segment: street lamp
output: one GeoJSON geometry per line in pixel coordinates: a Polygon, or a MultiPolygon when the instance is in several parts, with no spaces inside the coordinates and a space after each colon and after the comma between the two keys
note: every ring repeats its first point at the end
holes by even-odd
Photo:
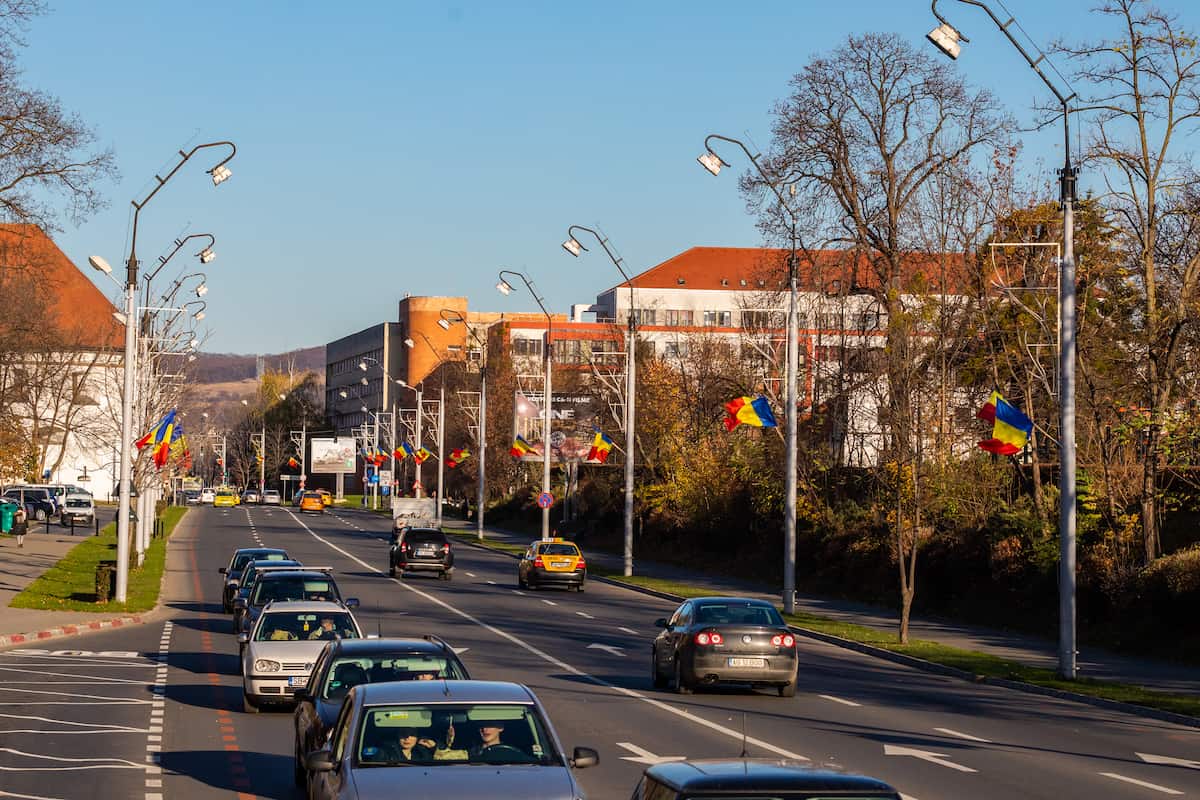
{"type": "MultiPolygon", "coordinates": [[[[437,444],[438,456],[436,518],[436,524],[439,528],[442,524],[444,497],[444,463],[445,405],[444,401],[445,375],[443,370],[441,377],[441,385],[439,390],[438,411],[438,440],[437,444]]],[[[445,362],[427,335],[420,331],[414,332],[423,339],[433,353],[438,362],[439,367],[445,362]]],[[[424,411],[420,393],[418,393],[417,419],[419,421],[424,411]]],[[[411,349],[415,346],[415,342],[410,338],[405,340],[405,345],[411,349]]],[[[420,467],[418,464],[418,483],[420,467]]]]}
{"type": "Polygon", "coordinates": [[[796,512],[797,492],[797,376],[798,342],[797,308],[798,298],[797,249],[798,231],[796,215],[784,198],[777,185],[766,173],[755,154],[750,151],[744,143],[736,139],[710,134],[705,140],[705,151],[697,160],[715,177],[723,166],[730,166],[712,151],[710,142],[714,139],[736,145],[744,152],[776,197],[780,207],[790,219],[790,253],[788,263],[789,285],[789,301],[787,317],[786,378],[785,392],[786,420],[784,558],[783,592],[782,596],[784,612],[790,614],[795,611],[796,512]]]}
{"type": "MultiPolygon", "coordinates": [[[[137,350],[137,332],[135,324],[126,324],[120,452],[121,470],[117,527],[117,575],[115,594],[116,603],[127,602],[129,555],[129,521],[132,469],[133,415],[137,350]]],[[[210,170],[215,185],[228,178],[231,173],[225,164],[236,155],[236,146],[227,140],[196,145],[189,152],[179,151],[180,159],[165,177],[155,176],[156,186],[140,201],[131,201],[135,210],[133,218],[130,253],[126,263],[125,304],[125,317],[131,323],[135,316],[138,269],[136,250],[138,223],[141,211],[190,158],[201,149],[216,147],[230,147],[231,153],[210,170]]]]}
{"type": "Polygon", "coordinates": [[[624,471],[625,490],[624,507],[624,551],[623,574],[630,577],[633,573],[633,527],[635,428],[636,367],[637,335],[633,285],[618,256],[609,248],[608,241],[597,231],[583,226],[573,225],[568,230],[568,238],[562,245],[567,252],[576,257],[588,250],[576,239],[575,230],[590,233],[597,239],[628,285],[630,294],[626,347],[627,360],[626,367],[626,396],[624,425],[626,438],[626,447],[624,471]]]}
{"type": "Polygon", "coordinates": [[[168,255],[159,257],[159,265],[145,277],[145,302],[149,304],[151,283],[158,274],[183,247],[190,240],[199,238],[208,240],[208,244],[196,254],[201,264],[207,264],[215,258],[213,247],[215,243],[215,237],[207,232],[198,234],[192,234],[182,238],[177,238],[174,242],[174,247],[168,255]]]}
{"type": "MultiPolygon", "coordinates": [[[[1062,254],[1059,267],[1059,292],[1058,339],[1061,343],[1059,358],[1060,383],[1059,388],[1060,495],[1059,514],[1060,559],[1059,580],[1059,673],[1070,680],[1076,677],[1076,444],[1075,417],[1076,301],[1074,243],[1074,208],[1078,170],[1073,166],[1070,153],[1069,104],[1076,94],[1065,95],[1038,66],[1045,56],[1040,53],[1037,59],[1032,58],[1009,30],[1016,20],[1002,22],[988,5],[980,0],[958,0],[964,3],[982,8],[1016,48],[1061,104],[1064,129],[1064,166],[1058,171],[1060,186],[1060,201],[1063,213],[1062,254]]],[[[957,41],[970,42],[937,12],[937,0],[932,0],[931,8],[940,25],[927,36],[943,53],[956,59],[960,50],[957,41]]]]}
{"type": "Polygon", "coordinates": [[[486,344],[467,323],[465,318],[458,312],[442,308],[438,325],[447,331],[455,324],[464,324],[468,333],[480,347],[483,357],[480,368],[481,383],[478,425],[477,454],[478,463],[477,490],[477,537],[481,542],[484,538],[484,510],[486,499],[486,470],[485,466],[486,450],[487,402],[487,377],[486,344]]]}
{"type": "MultiPolygon", "coordinates": [[[[543,351],[544,373],[543,412],[543,494],[551,495],[551,418],[552,386],[551,343],[552,317],[530,279],[521,272],[510,270],[501,270],[496,288],[504,295],[509,295],[513,290],[513,286],[505,279],[505,275],[512,275],[522,280],[548,320],[543,351]]],[[[550,509],[548,505],[542,509],[542,540],[550,540],[550,509]]]]}

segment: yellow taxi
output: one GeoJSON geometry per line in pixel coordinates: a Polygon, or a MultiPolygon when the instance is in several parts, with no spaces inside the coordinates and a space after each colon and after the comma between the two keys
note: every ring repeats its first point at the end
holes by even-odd
{"type": "Polygon", "coordinates": [[[557,537],[549,540],[538,540],[530,544],[520,561],[518,567],[518,583],[521,588],[538,588],[542,586],[562,586],[580,592],[584,591],[587,574],[585,560],[577,545],[562,538],[557,537]]]}
{"type": "Polygon", "coordinates": [[[322,489],[318,489],[314,491],[319,494],[324,507],[330,507],[333,503],[333,499],[332,495],[328,490],[322,489]]]}
{"type": "Polygon", "coordinates": [[[213,504],[214,507],[234,507],[240,504],[239,498],[236,492],[229,488],[222,487],[218,489],[214,497],[213,504]]]}
{"type": "Polygon", "coordinates": [[[300,501],[299,510],[302,512],[310,511],[323,513],[325,509],[325,504],[319,492],[315,491],[307,491],[303,493],[300,501]]]}

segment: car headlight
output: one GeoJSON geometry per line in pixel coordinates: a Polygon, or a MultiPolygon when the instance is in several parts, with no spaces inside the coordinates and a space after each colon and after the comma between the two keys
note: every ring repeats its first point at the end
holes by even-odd
{"type": "Polygon", "coordinates": [[[257,659],[254,663],[255,672],[263,673],[280,671],[281,667],[280,662],[267,659],[257,659]]]}

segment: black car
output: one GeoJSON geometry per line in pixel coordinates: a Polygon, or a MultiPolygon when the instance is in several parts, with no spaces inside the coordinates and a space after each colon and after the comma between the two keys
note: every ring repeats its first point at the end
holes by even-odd
{"type": "Polygon", "coordinates": [[[257,570],[259,574],[248,597],[235,599],[235,608],[242,608],[240,633],[249,633],[266,604],[275,601],[324,601],[339,602],[351,609],[359,607],[359,599],[352,598],[342,599],[330,567],[302,567],[280,568],[259,566],[257,570]]]}
{"type": "Polygon", "coordinates": [[[453,550],[447,536],[438,528],[412,527],[406,526],[393,529],[389,554],[389,576],[395,577],[407,571],[420,571],[437,572],[440,578],[447,581],[451,579],[454,561],[453,550]]]}
{"type": "Polygon", "coordinates": [[[289,559],[287,552],[281,549],[269,548],[243,548],[235,551],[230,560],[228,566],[219,568],[219,573],[224,576],[224,585],[222,599],[223,612],[228,613],[233,612],[233,600],[237,593],[243,571],[249,562],[257,560],[282,561],[289,559]]]}
{"type": "Polygon", "coordinates": [[[658,619],[655,624],[663,630],[652,644],[651,675],[655,688],[666,688],[669,684],[680,694],[690,693],[696,686],[736,683],[775,688],[781,697],[794,697],[796,688],[798,658],[795,637],[773,605],[763,600],[733,597],[702,597],[688,600],[679,606],[670,619],[658,619]]]}
{"type": "Polygon", "coordinates": [[[421,639],[342,639],[329,643],[315,664],[306,688],[294,694],[297,704],[294,714],[294,778],[298,786],[303,786],[306,778],[304,761],[308,754],[326,746],[328,735],[350,689],[361,684],[413,680],[467,680],[470,676],[452,648],[439,637],[428,635],[421,639]]]}
{"type": "Polygon", "coordinates": [[[235,635],[243,630],[242,624],[247,605],[246,601],[253,590],[258,578],[260,568],[269,567],[273,569],[286,568],[300,568],[304,566],[298,561],[290,558],[282,560],[249,561],[244,567],[239,584],[231,602],[233,616],[232,625],[232,631],[235,635]]]}
{"type": "Polygon", "coordinates": [[[631,800],[689,800],[694,797],[715,800],[725,797],[747,800],[751,798],[787,798],[791,800],[830,799],[842,797],[858,800],[900,800],[900,794],[888,784],[873,778],[818,769],[796,762],[747,758],[724,760],[688,760],[657,764],[648,768],[632,794],[631,800]]]}
{"type": "Polygon", "coordinates": [[[15,486],[4,491],[3,497],[19,502],[25,509],[30,520],[45,521],[56,514],[57,510],[54,498],[49,489],[38,487],[31,487],[15,486]]]}

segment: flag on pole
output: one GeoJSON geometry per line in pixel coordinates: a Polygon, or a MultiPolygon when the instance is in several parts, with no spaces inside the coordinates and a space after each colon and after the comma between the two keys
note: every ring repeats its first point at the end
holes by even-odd
{"type": "Polygon", "coordinates": [[[155,461],[157,465],[158,451],[165,443],[168,447],[174,433],[176,410],[172,409],[142,437],[134,444],[139,451],[149,445],[154,445],[152,452],[155,456],[155,461]]]}
{"type": "Polygon", "coordinates": [[[534,451],[533,446],[528,443],[523,437],[518,435],[515,439],[510,451],[511,455],[516,458],[520,458],[534,451]]]}
{"type": "Polygon", "coordinates": [[[727,431],[732,431],[740,424],[745,424],[757,427],[776,427],[777,423],[766,397],[760,394],[756,397],[743,396],[730,401],[725,404],[726,416],[724,420],[724,424],[727,431]]]}
{"type": "Polygon", "coordinates": [[[465,448],[457,448],[452,451],[450,455],[446,460],[446,465],[452,469],[455,468],[470,457],[470,451],[465,448]]]}
{"type": "Polygon", "coordinates": [[[1000,455],[1014,455],[1024,448],[1033,429],[1033,421],[1015,406],[1005,401],[998,391],[993,391],[988,400],[977,414],[977,418],[993,422],[992,438],[978,443],[979,447],[985,451],[1000,455]]]}
{"type": "Polygon", "coordinates": [[[597,431],[590,449],[586,460],[600,463],[604,463],[609,455],[614,445],[613,440],[601,431],[597,431]]]}
{"type": "Polygon", "coordinates": [[[419,465],[434,455],[425,448],[421,446],[413,455],[415,463],[419,465]]]}
{"type": "Polygon", "coordinates": [[[415,450],[408,442],[403,441],[396,451],[394,455],[397,460],[403,460],[408,457],[415,455],[415,450]]]}

